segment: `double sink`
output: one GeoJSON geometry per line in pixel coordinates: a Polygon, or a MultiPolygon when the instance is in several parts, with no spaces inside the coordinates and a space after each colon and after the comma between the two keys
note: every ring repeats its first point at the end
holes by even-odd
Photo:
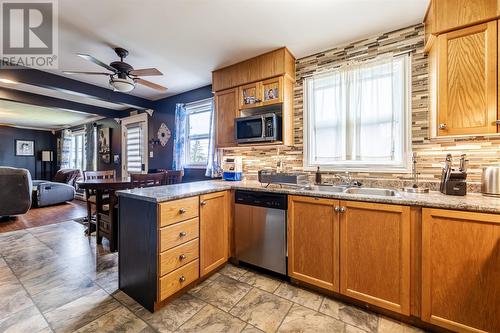
{"type": "Polygon", "coordinates": [[[393,197],[400,196],[399,192],[395,190],[391,189],[376,188],[362,187],[351,187],[328,185],[316,185],[306,189],[310,190],[314,190],[323,192],[355,194],[366,195],[393,197]]]}

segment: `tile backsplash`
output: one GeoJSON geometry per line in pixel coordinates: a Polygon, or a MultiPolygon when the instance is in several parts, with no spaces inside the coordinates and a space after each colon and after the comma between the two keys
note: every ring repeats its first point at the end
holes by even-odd
{"type": "MultiPolygon", "coordinates": [[[[461,153],[467,154],[469,161],[469,190],[478,191],[481,178],[481,170],[484,166],[500,164],[500,136],[494,137],[441,138],[430,139],[429,118],[428,70],[428,61],[424,51],[424,27],[420,24],[358,41],[300,59],[296,63],[296,82],[294,88],[294,146],[272,146],[225,149],[223,153],[226,156],[243,156],[243,168],[246,178],[251,179],[256,177],[257,171],[263,168],[275,168],[278,160],[278,151],[287,171],[303,171],[303,82],[306,77],[332,69],[347,61],[368,59],[383,54],[396,54],[410,51],[412,71],[411,79],[412,91],[412,150],[417,153],[420,175],[420,179],[435,190],[440,177],[442,165],[446,154],[451,152],[457,161],[461,153]]],[[[366,184],[399,187],[408,183],[400,178],[408,178],[411,174],[381,173],[353,173],[354,178],[362,180],[366,184]]],[[[325,179],[333,178],[333,173],[323,175],[325,179]]]]}

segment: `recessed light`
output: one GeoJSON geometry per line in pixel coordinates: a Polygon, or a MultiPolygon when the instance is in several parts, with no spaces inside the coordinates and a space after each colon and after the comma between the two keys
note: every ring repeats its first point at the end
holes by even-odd
{"type": "Polygon", "coordinates": [[[14,81],[9,79],[4,78],[0,78],[0,82],[8,84],[16,84],[18,83],[14,81]]]}

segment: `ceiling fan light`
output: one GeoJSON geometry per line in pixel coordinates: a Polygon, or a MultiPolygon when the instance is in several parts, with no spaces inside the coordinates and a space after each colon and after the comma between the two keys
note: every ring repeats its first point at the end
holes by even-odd
{"type": "Polygon", "coordinates": [[[110,78],[109,84],[110,84],[114,91],[123,92],[128,92],[132,91],[135,87],[135,83],[133,80],[118,78],[110,78]]]}

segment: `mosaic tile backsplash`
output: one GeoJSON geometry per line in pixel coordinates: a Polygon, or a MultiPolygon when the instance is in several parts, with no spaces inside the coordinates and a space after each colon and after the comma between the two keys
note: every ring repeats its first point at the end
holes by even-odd
{"type": "MultiPolygon", "coordinates": [[[[467,154],[469,161],[469,172],[468,179],[470,191],[479,191],[482,167],[500,164],[500,136],[492,137],[430,138],[429,117],[428,61],[424,51],[424,26],[420,24],[355,42],[296,60],[296,83],[294,87],[294,146],[274,146],[246,148],[224,149],[224,156],[243,156],[243,167],[246,179],[255,179],[258,170],[265,168],[275,168],[278,160],[278,149],[287,171],[303,171],[303,82],[306,77],[332,69],[347,61],[368,59],[384,54],[396,54],[410,51],[412,68],[412,150],[417,153],[421,181],[433,189],[437,188],[445,155],[451,152],[457,161],[461,153],[467,154]]],[[[355,173],[352,175],[367,185],[399,187],[411,184],[404,178],[409,178],[411,174],[355,173]]],[[[325,173],[323,179],[333,179],[333,173],[325,173]]],[[[311,172],[311,180],[315,176],[311,172]]]]}

